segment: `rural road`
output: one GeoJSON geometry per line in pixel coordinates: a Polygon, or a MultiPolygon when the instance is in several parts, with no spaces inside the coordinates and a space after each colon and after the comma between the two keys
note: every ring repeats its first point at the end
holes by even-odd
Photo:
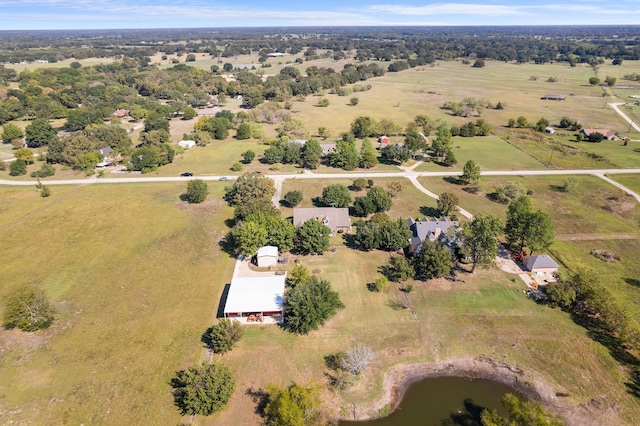
{"type": "Polygon", "coordinates": [[[627,122],[638,132],[640,132],[640,126],[635,123],[625,114],[619,109],[619,105],[625,105],[625,103],[609,103],[608,105],[612,108],[627,122]]]}
{"type": "MultiPolygon", "coordinates": [[[[458,176],[462,173],[458,171],[430,172],[415,172],[410,167],[403,171],[391,172],[325,173],[316,173],[308,171],[304,173],[268,175],[264,175],[273,180],[276,188],[276,192],[273,197],[273,202],[278,208],[281,197],[283,181],[287,179],[351,179],[360,178],[364,176],[373,178],[378,177],[401,177],[409,179],[416,188],[430,197],[437,199],[438,195],[433,193],[422,186],[417,179],[421,177],[437,177],[458,176]]],[[[632,169],[599,169],[577,170],[533,170],[499,171],[482,171],[481,176],[546,176],[592,175],[602,179],[622,190],[640,202],[640,195],[617,182],[610,179],[605,175],[624,174],[640,174],[640,168],[632,169]]],[[[199,179],[207,181],[221,180],[222,176],[210,176],[178,177],[173,176],[163,177],[142,177],[102,178],[94,177],[82,179],[56,180],[42,180],[47,185],[111,184],[128,183],[173,182],[187,181],[191,179],[199,179]]],[[[0,185],[15,186],[28,186],[35,185],[37,181],[16,181],[0,179],[0,185]]],[[[460,208],[460,213],[467,218],[471,218],[472,214],[460,208]]],[[[238,177],[229,175],[226,179],[233,180],[238,177]]]]}
{"type": "MultiPolygon", "coordinates": [[[[101,178],[95,177],[80,179],[56,180],[43,179],[42,182],[48,185],[106,184],[123,183],[177,182],[193,179],[199,179],[207,181],[218,181],[224,176],[218,175],[201,175],[203,176],[185,177],[168,176],[164,177],[143,177],[101,178]]],[[[575,175],[593,175],[597,176],[619,174],[640,174],[640,167],[631,169],[599,169],[577,170],[526,170],[482,171],[481,176],[525,176],[548,175],[564,176],[575,175]]],[[[365,172],[356,172],[354,173],[304,173],[264,175],[269,178],[277,180],[296,179],[352,179],[364,177],[365,172]]],[[[460,176],[462,171],[426,172],[403,171],[393,172],[369,172],[365,173],[367,178],[403,177],[407,178],[460,176]]],[[[36,180],[21,181],[0,179],[0,185],[23,186],[35,185],[36,180]]],[[[227,176],[228,180],[234,180],[238,176],[227,176]]]]}

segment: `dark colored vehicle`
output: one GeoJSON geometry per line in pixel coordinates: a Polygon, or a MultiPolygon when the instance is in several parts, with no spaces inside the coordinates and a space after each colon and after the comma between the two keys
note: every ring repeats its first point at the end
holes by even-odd
{"type": "Polygon", "coordinates": [[[189,177],[193,176],[193,173],[189,172],[184,172],[179,176],[184,177],[189,177]]]}

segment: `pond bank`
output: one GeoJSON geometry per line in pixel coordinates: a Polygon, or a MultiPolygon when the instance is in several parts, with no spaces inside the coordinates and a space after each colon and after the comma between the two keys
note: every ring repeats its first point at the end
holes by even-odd
{"type": "Polygon", "coordinates": [[[349,413],[349,417],[344,417],[340,420],[369,420],[377,417],[377,413],[387,405],[393,410],[398,407],[407,389],[411,384],[426,378],[452,376],[470,378],[479,378],[492,380],[508,385],[529,398],[542,403],[547,409],[561,416],[569,426],[581,426],[593,424],[623,424],[615,408],[601,401],[592,400],[587,403],[577,405],[559,390],[554,390],[550,386],[534,377],[531,372],[526,372],[522,369],[484,356],[480,356],[472,359],[452,359],[434,363],[404,364],[396,365],[386,372],[383,379],[383,394],[376,400],[369,404],[357,406],[349,413]]]}

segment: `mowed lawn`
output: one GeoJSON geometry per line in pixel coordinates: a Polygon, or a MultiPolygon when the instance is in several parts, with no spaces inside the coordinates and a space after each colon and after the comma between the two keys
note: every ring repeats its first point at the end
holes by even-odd
{"type": "Polygon", "coordinates": [[[432,177],[420,177],[419,182],[426,188],[437,194],[448,192],[456,194],[460,200],[460,206],[473,214],[490,213],[505,220],[507,205],[492,201],[487,195],[495,191],[495,187],[512,183],[520,184],[530,192],[534,208],[543,210],[549,213],[554,224],[556,233],[561,235],[582,234],[594,236],[598,234],[619,233],[640,236],[637,224],[640,219],[640,206],[630,197],[617,188],[599,178],[581,175],[572,177],[576,182],[576,189],[570,193],[560,192],[559,187],[563,185],[568,176],[524,176],[482,177],[480,181],[481,191],[475,194],[465,191],[465,186],[450,182],[448,178],[432,177]]]}
{"type": "MultiPolygon", "coordinates": [[[[191,207],[178,200],[185,183],[100,185],[56,188],[53,196],[44,200],[31,188],[2,188],[0,219],[3,264],[1,297],[20,283],[33,283],[44,289],[60,312],[52,330],[26,336],[16,331],[1,330],[2,422],[93,424],[160,424],[184,422],[173,405],[168,382],[176,371],[199,361],[202,353],[201,333],[213,322],[223,285],[230,280],[233,261],[219,250],[218,242],[228,230],[223,224],[233,211],[221,202],[223,183],[213,182],[207,203],[191,207]],[[32,267],[25,271],[25,252],[32,267]]],[[[322,387],[325,401],[336,413],[379,397],[383,374],[393,364],[436,361],[483,355],[525,369],[524,380],[545,382],[555,391],[571,394],[566,400],[575,406],[605,393],[627,425],[640,415],[640,407],[625,391],[624,376],[605,348],[592,340],[565,313],[534,303],[523,295],[523,285],[517,278],[492,269],[459,276],[464,282],[434,281],[427,283],[415,282],[411,298],[418,320],[400,306],[401,295],[395,283],[384,293],[370,293],[365,285],[379,276],[378,269],[392,254],[379,251],[365,253],[347,248],[341,235],[332,237],[330,251],[321,256],[300,256],[300,263],[332,283],[346,306],[321,329],[299,337],[272,326],[249,328],[236,350],[213,359],[232,367],[238,386],[226,410],[211,418],[197,417],[198,424],[259,424],[251,394],[270,384],[314,383],[322,387]],[[328,390],[324,357],[361,341],[374,347],[378,360],[357,388],[338,393],[328,390]]],[[[393,217],[417,215],[435,202],[406,183],[389,214],[393,217]]],[[[287,180],[282,190],[303,189],[307,204],[329,181],[287,180]]],[[[538,195],[554,181],[528,183],[538,195]]],[[[374,179],[375,183],[386,187],[388,179],[374,179]]],[[[594,182],[578,183],[591,189],[594,182]]]]}
{"type": "Polygon", "coordinates": [[[173,405],[168,383],[174,372],[200,360],[200,335],[214,320],[222,285],[230,280],[233,265],[228,256],[220,252],[218,242],[225,232],[224,219],[232,215],[231,211],[221,200],[222,184],[209,184],[213,193],[203,205],[188,206],[178,198],[186,190],[183,183],[54,187],[52,197],[42,199],[33,188],[4,187],[0,189],[0,254],[2,258],[0,298],[19,285],[32,284],[44,290],[57,310],[55,325],[47,331],[30,334],[0,329],[0,374],[3,384],[0,390],[0,423],[63,424],[177,424],[181,417],[173,405]]]}

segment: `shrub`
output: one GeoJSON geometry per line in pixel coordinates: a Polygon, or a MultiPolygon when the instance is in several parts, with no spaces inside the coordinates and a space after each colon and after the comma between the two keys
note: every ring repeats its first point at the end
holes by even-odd
{"type": "Polygon", "coordinates": [[[9,167],[10,172],[8,173],[12,176],[18,176],[25,175],[27,172],[26,167],[26,163],[22,160],[17,160],[13,162],[12,162],[9,167]]]}
{"type": "Polygon", "coordinates": [[[231,371],[228,367],[218,364],[203,365],[199,366],[192,366],[187,370],[178,371],[171,381],[175,403],[183,415],[193,415],[198,414],[208,416],[223,409],[235,390],[235,381],[231,371]]]}
{"type": "Polygon", "coordinates": [[[3,326],[8,329],[17,328],[29,332],[47,328],[52,324],[54,317],[54,311],[43,291],[31,287],[23,286],[18,288],[7,297],[3,319],[3,326]]]}
{"type": "Polygon", "coordinates": [[[233,171],[241,171],[243,168],[243,164],[239,162],[237,162],[233,164],[230,169],[233,171]]]}
{"type": "Polygon", "coordinates": [[[188,182],[187,187],[187,191],[186,196],[188,203],[202,203],[206,198],[208,194],[208,187],[207,183],[200,179],[196,179],[188,182]]]}
{"type": "Polygon", "coordinates": [[[236,321],[232,321],[228,319],[221,319],[219,323],[213,326],[206,331],[203,336],[203,341],[211,348],[213,352],[223,354],[232,350],[236,343],[242,338],[244,331],[241,324],[236,321]]]}

